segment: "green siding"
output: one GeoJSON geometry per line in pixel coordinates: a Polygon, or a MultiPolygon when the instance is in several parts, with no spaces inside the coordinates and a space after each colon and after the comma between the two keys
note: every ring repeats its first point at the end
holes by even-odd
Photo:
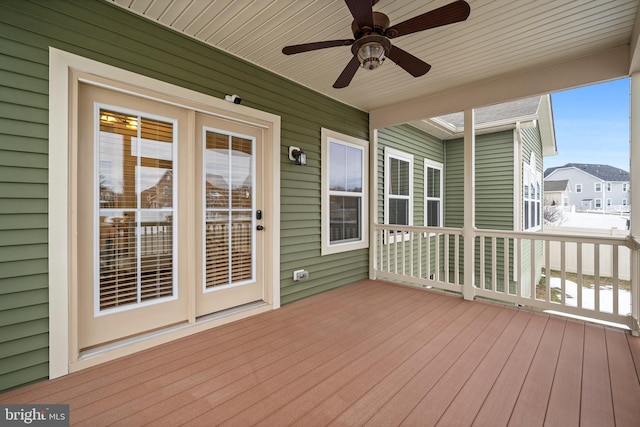
{"type": "MultiPolygon", "coordinates": [[[[504,131],[496,133],[476,136],[475,170],[476,178],[476,227],[480,229],[514,230],[514,146],[513,131],[504,131]]],[[[446,159],[445,190],[445,225],[449,227],[462,227],[464,223],[464,149],[463,140],[459,139],[445,142],[446,159]]]]}
{"type": "Polygon", "coordinates": [[[243,105],[276,114],[282,117],[281,142],[281,303],[287,302],[366,278],[368,274],[368,250],[362,250],[331,256],[320,257],[320,129],[324,127],[359,138],[368,139],[368,114],[328,98],[166,28],[143,19],[106,2],[95,0],[5,0],[0,3],[0,181],[0,353],[0,391],[47,377],[48,372],[47,347],[48,321],[47,293],[48,101],[48,50],[50,46],[140,74],[220,98],[229,93],[238,93],[243,99],[243,105]],[[307,167],[294,166],[287,158],[288,145],[300,146],[307,154],[307,167]],[[292,281],[292,270],[304,268],[310,271],[310,280],[301,284],[292,281]]]}

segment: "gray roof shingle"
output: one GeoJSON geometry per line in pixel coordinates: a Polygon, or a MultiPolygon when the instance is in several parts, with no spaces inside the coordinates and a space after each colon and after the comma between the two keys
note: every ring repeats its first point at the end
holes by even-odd
{"type": "Polygon", "coordinates": [[[568,168],[576,168],[596,177],[604,181],[619,182],[628,182],[630,178],[629,172],[609,165],[597,164],[569,163],[563,166],[547,168],[544,173],[545,178],[557,169],[568,168]]]}

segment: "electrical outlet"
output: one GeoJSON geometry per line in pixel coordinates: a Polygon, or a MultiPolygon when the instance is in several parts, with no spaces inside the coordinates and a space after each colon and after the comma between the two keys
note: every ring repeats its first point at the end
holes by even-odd
{"type": "Polygon", "coordinates": [[[304,281],[308,280],[309,276],[309,272],[305,270],[297,270],[293,272],[293,280],[296,281],[304,281]]]}

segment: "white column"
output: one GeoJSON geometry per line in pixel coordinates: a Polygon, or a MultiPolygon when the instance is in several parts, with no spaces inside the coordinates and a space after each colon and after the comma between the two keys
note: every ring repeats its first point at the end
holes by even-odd
{"type": "Polygon", "coordinates": [[[465,299],[470,300],[474,299],[475,247],[475,169],[475,126],[474,109],[464,110],[464,224],[463,229],[464,251],[464,280],[463,295],[465,299]]]}
{"type": "Polygon", "coordinates": [[[377,160],[378,152],[377,129],[370,127],[370,134],[369,157],[369,173],[370,177],[369,184],[369,278],[375,281],[377,274],[377,263],[378,251],[382,249],[377,247],[378,243],[375,226],[378,220],[378,207],[377,202],[378,190],[378,177],[377,160]]]}
{"type": "MultiPolygon", "coordinates": [[[[630,116],[630,181],[631,185],[630,192],[631,206],[630,229],[631,238],[636,242],[640,242],[640,72],[636,72],[631,75],[631,84],[630,105],[631,109],[630,116]]],[[[631,273],[632,312],[633,322],[632,328],[634,335],[639,335],[640,309],[640,252],[636,249],[631,249],[631,273]]],[[[637,248],[639,244],[632,245],[637,248]]]]}

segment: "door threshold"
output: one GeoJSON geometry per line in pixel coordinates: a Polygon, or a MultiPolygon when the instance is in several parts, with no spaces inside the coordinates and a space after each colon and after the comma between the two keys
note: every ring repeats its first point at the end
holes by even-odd
{"type": "Polygon", "coordinates": [[[81,351],[77,360],[70,363],[68,372],[73,372],[103,363],[121,357],[200,332],[264,312],[272,310],[274,306],[264,301],[257,301],[217,312],[197,318],[195,323],[182,323],[131,337],[81,351]]]}

